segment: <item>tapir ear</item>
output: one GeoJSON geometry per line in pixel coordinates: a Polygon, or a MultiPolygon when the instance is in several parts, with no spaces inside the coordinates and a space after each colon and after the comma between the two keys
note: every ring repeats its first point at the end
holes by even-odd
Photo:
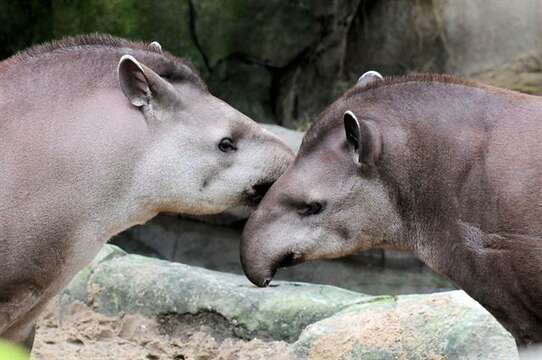
{"type": "Polygon", "coordinates": [[[378,160],[380,156],[382,144],[381,143],[381,136],[377,126],[374,123],[366,121],[360,121],[353,112],[349,110],[344,113],[344,123],[346,138],[347,142],[352,146],[357,156],[355,156],[357,165],[364,166],[374,166],[378,160]]]}
{"type": "Polygon", "coordinates": [[[160,53],[162,53],[162,48],[159,42],[155,41],[154,41],[149,44],[149,48],[154,51],[160,53]]]}
{"type": "Polygon", "coordinates": [[[368,71],[359,77],[356,86],[362,86],[362,87],[367,85],[370,83],[383,80],[383,76],[379,73],[376,71],[368,71]]]}
{"type": "Polygon", "coordinates": [[[149,107],[152,101],[157,102],[174,98],[174,90],[171,84],[145,65],[140,63],[132,55],[123,55],[119,62],[118,69],[119,80],[122,91],[131,103],[137,107],[149,107]]]}

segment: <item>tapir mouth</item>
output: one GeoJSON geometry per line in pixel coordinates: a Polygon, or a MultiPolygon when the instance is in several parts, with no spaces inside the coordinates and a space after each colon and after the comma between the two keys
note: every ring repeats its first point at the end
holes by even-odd
{"type": "Polygon", "coordinates": [[[261,287],[266,287],[270,284],[278,269],[283,268],[294,266],[304,262],[304,257],[299,253],[291,251],[293,252],[288,252],[285,256],[278,260],[275,265],[270,268],[269,274],[270,276],[258,281],[257,285],[261,287]]]}
{"type": "Polygon", "coordinates": [[[245,193],[247,201],[247,205],[252,206],[256,206],[259,204],[273,184],[273,182],[264,181],[255,184],[250,187],[245,193]]]}
{"type": "Polygon", "coordinates": [[[291,251],[286,254],[278,263],[276,267],[275,271],[280,268],[282,268],[294,266],[303,262],[304,262],[303,256],[299,253],[291,251]]]}
{"type": "Polygon", "coordinates": [[[270,284],[278,269],[293,266],[304,262],[304,256],[297,252],[291,251],[266,265],[265,263],[253,263],[249,264],[244,256],[241,256],[241,262],[244,271],[249,280],[258,287],[266,287],[270,284]]]}

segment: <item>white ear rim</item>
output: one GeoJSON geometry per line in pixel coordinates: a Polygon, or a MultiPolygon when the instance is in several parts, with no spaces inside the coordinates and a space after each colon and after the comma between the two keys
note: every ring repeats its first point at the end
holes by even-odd
{"type": "Polygon", "coordinates": [[[159,42],[155,41],[152,41],[149,45],[149,47],[161,53],[162,53],[162,48],[159,42]]]}
{"type": "Polygon", "coordinates": [[[367,77],[375,77],[379,80],[384,80],[383,76],[378,72],[373,70],[369,71],[368,71],[363,74],[358,78],[357,83],[360,83],[362,80],[363,79],[367,77]]]}
{"type": "Polygon", "coordinates": [[[130,61],[136,65],[143,74],[144,72],[142,65],[131,55],[126,54],[122,56],[117,67],[117,71],[119,74],[119,70],[122,63],[126,61],[130,61]]]}
{"type": "Polygon", "coordinates": [[[355,120],[359,122],[359,121],[357,117],[351,110],[347,110],[343,115],[343,119],[344,117],[344,116],[348,115],[355,119],[355,120]]]}
{"type": "Polygon", "coordinates": [[[125,54],[120,58],[117,68],[117,72],[119,81],[121,85],[122,90],[124,94],[130,101],[133,105],[139,108],[149,104],[150,94],[150,89],[148,88],[148,84],[146,84],[145,94],[144,98],[139,97],[135,96],[123,86],[123,80],[121,72],[121,66],[126,63],[128,66],[128,62],[135,65],[147,82],[144,69],[142,65],[131,55],[125,54]]]}

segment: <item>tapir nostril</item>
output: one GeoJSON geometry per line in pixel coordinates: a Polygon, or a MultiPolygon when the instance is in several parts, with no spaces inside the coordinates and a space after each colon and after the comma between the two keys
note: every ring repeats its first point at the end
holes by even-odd
{"type": "Polygon", "coordinates": [[[303,257],[299,254],[295,252],[288,252],[285,257],[283,257],[277,265],[277,268],[280,268],[289,267],[300,263],[303,262],[303,257]]]}

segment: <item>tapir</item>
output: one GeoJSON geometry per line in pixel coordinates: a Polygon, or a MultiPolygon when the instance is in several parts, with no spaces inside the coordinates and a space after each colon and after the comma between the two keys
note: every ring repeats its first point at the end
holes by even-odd
{"type": "Polygon", "coordinates": [[[542,342],[542,98],[497,88],[444,75],[420,74],[382,79],[374,74],[369,74],[324,111],[306,133],[299,152],[292,165],[267,193],[256,212],[251,215],[244,230],[241,247],[241,260],[246,275],[257,286],[267,286],[278,268],[316,259],[333,258],[372,248],[394,249],[413,253],[435,271],[448,277],[482,305],[512,334],[519,345],[542,342]]]}
{"type": "Polygon", "coordinates": [[[186,62],[162,50],[158,43],[144,44],[104,35],[85,35],[33,47],[0,63],[0,337],[32,347],[35,320],[49,300],[62,289],[73,276],[92,259],[110,237],[136,224],[143,224],[160,212],[191,214],[213,214],[238,205],[254,206],[293,159],[293,153],[284,143],[249,118],[212,95],[196,71],[186,62]]]}

